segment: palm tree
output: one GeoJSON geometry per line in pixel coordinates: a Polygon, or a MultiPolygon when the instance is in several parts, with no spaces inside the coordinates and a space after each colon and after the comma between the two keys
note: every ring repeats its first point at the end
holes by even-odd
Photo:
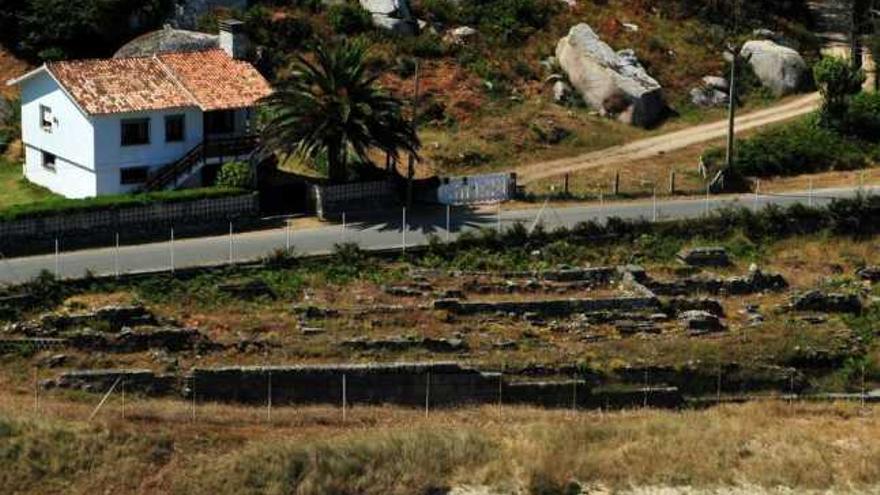
{"type": "Polygon", "coordinates": [[[291,77],[282,82],[274,93],[265,99],[269,116],[263,134],[263,145],[266,149],[278,152],[287,157],[293,154],[299,154],[313,160],[326,155],[331,183],[346,181],[348,160],[351,153],[367,163],[369,149],[377,149],[397,159],[401,150],[416,155],[419,147],[419,141],[413,125],[403,117],[403,102],[387,93],[376,83],[378,75],[369,73],[365,63],[367,50],[362,43],[344,41],[331,50],[320,44],[315,49],[313,62],[299,55],[291,77]]]}

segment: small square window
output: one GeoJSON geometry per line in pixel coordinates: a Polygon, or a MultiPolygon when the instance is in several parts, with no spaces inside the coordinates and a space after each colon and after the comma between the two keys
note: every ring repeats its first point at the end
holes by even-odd
{"type": "Polygon", "coordinates": [[[165,136],[166,142],[180,142],[185,140],[185,116],[181,114],[182,115],[170,115],[165,117],[165,136]]]}
{"type": "Polygon", "coordinates": [[[52,111],[50,107],[44,105],[40,105],[40,118],[41,128],[45,131],[50,132],[52,128],[53,119],[52,115],[52,111]]]}
{"type": "Polygon", "coordinates": [[[149,144],[150,140],[149,125],[149,119],[131,119],[121,121],[121,142],[122,146],[128,146],[149,144]]]}
{"type": "Polygon", "coordinates": [[[56,172],[56,155],[48,152],[42,152],[42,167],[47,170],[52,172],[56,172]]]}
{"type": "Polygon", "coordinates": [[[125,185],[142,184],[148,180],[149,167],[131,167],[127,168],[121,169],[120,174],[120,184],[125,185]]]}

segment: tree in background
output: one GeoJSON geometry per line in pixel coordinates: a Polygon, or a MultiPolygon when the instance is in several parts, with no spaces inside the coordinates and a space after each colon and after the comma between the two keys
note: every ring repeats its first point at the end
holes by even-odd
{"type": "Polygon", "coordinates": [[[369,73],[365,61],[368,50],[362,43],[344,41],[333,49],[318,43],[314,53],[314,62],[299,55],[291,76],[279,84],[275,92],[265,99],[268,115],[263,134],[264,147],[288,157],[297,153],[314,162],[322,156],[326,156],[329,177],[332,182],[344,182],[348,176],[351,154],[368,163],[370,149],[376,149],[396,158],[401,150],[416,154],[419,147],[419,140],[412,125],[403,115],[403,103],[385,92],[377,83],[377,76],[369,73]]]}
{"type": "Polygon", "coordinates": [[[0,0],[0,41],[18,54],[31,60],[48,60],[66,58],[96,57],[110,55],[121,44],[142,33],[159,27],[173,11],[174,0],[0,0]]]}
{"type": "Polygon", "coordinates": [[[837,128],[841,126],[846,115],[851,97],[860,92],[865,81],[864,71],[854,68],[844,59],[833,57],[824,57],[813,68],[815,82],[824,100],[820,115],[822,125],[831,128],[837,128]]]}

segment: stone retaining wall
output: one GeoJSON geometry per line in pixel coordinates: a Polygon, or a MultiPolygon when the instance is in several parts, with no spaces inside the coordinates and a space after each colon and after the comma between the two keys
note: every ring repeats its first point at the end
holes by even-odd
{"type": "Polygon", "coordinates": [[[533,313],[549,316],[563,316],[578,313],[594,313],[610,311],[619,312],[642,311],[659,308],[660,303],[656,297],[644,296],[636,296],[600,299],[576,299],[532,301],[478,302],[467,302],[456,300],[439,300],[435,302],[435,309],[445,309],[453,313],[464,315],[471,315],[485,313],[509,313],[518,314],[533,313]]]}
{"type": "Polygon", "coordinates": [[[412,363],[406,364],[354,365],[319,365],[315,366],[196,368],[184,377],[157,374],[147,370],[98,370],[65,372],[56,379],[43,382],[43,386],[82,390],[97,393],[105,393],[119,379],[128,390],[151,395],[178,395],[201,402],[219,402],[261,405],[268,403],[270,394],[273,405],[324,404],[342,406],[344,390],[347,405],[385,404],[424,407],[427,401],[430,407],[448,407],[472,404],[515,404],[545,407],[610,408],[640,407],[645,404],[654,407],[679,407],[684,403],[681,395],[673,388],[632,388],[591,392],[591,382],[580,379],[556,381],[528,381],[508,382],[501,373],[483,372],[454,363],[412,363]]]}

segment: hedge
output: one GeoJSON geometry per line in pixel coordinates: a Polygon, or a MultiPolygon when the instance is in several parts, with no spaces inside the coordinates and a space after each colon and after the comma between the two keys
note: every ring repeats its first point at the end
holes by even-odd
{"type": "Polygon", "coordinates": [[[247,190],[232,188],[201,188],[133,194],[101,196],[84,199],[76,199],[58,198],[39,202],[16,205],[0,210],[0,221],[8,221],[24,219],[102,210],[114,210],[136,206],[143,206],[162,203],[166,204],[204,199],[228,197],[246,194],[247,190]]]}

